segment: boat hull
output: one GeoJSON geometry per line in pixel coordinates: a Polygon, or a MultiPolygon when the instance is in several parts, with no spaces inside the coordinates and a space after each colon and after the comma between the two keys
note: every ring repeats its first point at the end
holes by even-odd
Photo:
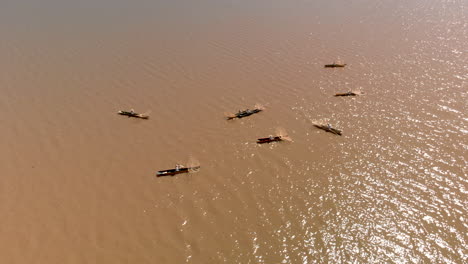
{"type": "Polygon", "coordinates": [[[257,144],[261,144],[273,142],[282,141],[282,138],[278,136],[271,138],[269,137],[265,138],[261,138],[257,140],[257,144]]]}
{"type": "Polygon", "coordinates": [[[137,118],[144,119],[148,119],[149,117],[149,116],[141,114],[133,113],[125,111],[119,111],[118,114],[120,115],[124,115],[124,116],[137,118]]]}
{"type": "Polygon", "coordinates": [[[357,94],[352,92],[347,92],[349,93],[339,93],[335,94],[335,97],[339,97],[352,96],[357,96],[357,94]]]}
{"type": "Polygon", "coordinates": [[[246,110],[236,114],[233,116],[228,117],[227,119],[230,120],[236,118],[241,118],[249,116],[253,114],[258,113],[262,111],[261,109],[256,109],[252,110],[246,110]]]}
{"type": "Polygon", "coordinates": [[[189,173],[192,170],[198,169],[201,167],[199,166],[195,166],[197,167],[183,168],[178,169],[180,170],[173,169],[158,171],[156,174],[157,177],[169,176],[173,176],[179,174],[185,173],[189,173]]]}
{"type": "Polygon", "coordinates": [[[336,128],[331,128],[325,125],[315,125],[314,123],[314,126],[327,132],[337,135],[341,136],[342,134],[341,130],[335,129],[336,128]]]}
{"type": "Polygon", "coordinates": [[[342,68],[346,66],[346,64],[328,64],[323,67],[327,68],[342,68]]]}

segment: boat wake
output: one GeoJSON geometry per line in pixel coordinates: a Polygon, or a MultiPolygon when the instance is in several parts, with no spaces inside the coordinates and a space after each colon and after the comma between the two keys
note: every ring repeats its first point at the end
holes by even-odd
{"type": "Polygon", "coordinates": [[[276,130],[276,135],[280,137],[281,137],[282,140],[286,141],[293,142],[292,138],[289,136],[288,135],[287,130],[282,127],[277,127],[276,130]]]}
{"type": "Polygon", "coordinates": [[[190,172],[198,172],[200,169],[200,164],[199,160],[192,156],[190,156],[187,163],[187,167],[188,167],[190,172]]]}
{"type": "Polygon", "coordinates": [[[263,105],[258,103],[256,104],[255,105],[255,109],[264,110],[267,108],[263,105]]]}
{"type": "Polygon", "coordinates": [[[326,120],[312,120],[311,122],[315,127],[315,125],[318,126],[327,125],[328,123],[328,121],[326,120]]]}
{"type": "Polygon", "coordinates": [[[145,116],[149,116],[150,115],[152,111],[151,110],[147,110],[147,111],[141,114],[141,115],[145,116]]]}
{"type": "Polygon", "coordinates": [[[224,112],[224,114],[225,118],[230,119],[232,119],[236,117],[236,115],[232,113],[228,112],[224,112]]]}

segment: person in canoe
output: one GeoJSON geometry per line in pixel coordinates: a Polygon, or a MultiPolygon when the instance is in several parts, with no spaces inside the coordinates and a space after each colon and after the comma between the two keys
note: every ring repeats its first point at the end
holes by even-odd
{"type": "Polygon", "coordinates": [[[150,117],[146,114],[141,114],[137,113],[132,109],[129,111],[121,110],[117,112],[119,115],[123,115],[129,117],[139,118],[143,119],[147,119],[150,117]]]}
{"type": "Polygon", "coordinates": [[[359,94],[351,91],[347,91],[349,92],[341,93],[337,93],[336,92],[335,97],[343,96],[341,97],[350,96],[356,96],[359,94]]]}
{"type": "Polygon", "coordinates": [[[230,120],[236,118],[241,118],[246,117],[251,115],[262,111],[262,109],[258,108],[256,108],[252,110],[248,109],[242,111],[240,110],[235,114],[227,114],[227,120],[230,120]]]}
{"type": "Polygon", "coordinates": [[[181,171],[179,170],[185,167],[184,166],[180,164],[176,164],[175,166],[175,170],[177,171],[181,171]]]}
{"type": "Polygon", "coordinates": [[[332,127],[330,123],[324,124],[320,124],[314,123],[313,125],[317,128],[321,129],[334,134],[339,135],[341,136],[342,134],[341,130],[337,129],[332,127]]]}
{"type": "Polygon", "coordinates": [[[328,68],[342,68],[346,66],[348,64],[335,63],[335,62],[331,64],[327,64],[323,67],[328,68]]]}

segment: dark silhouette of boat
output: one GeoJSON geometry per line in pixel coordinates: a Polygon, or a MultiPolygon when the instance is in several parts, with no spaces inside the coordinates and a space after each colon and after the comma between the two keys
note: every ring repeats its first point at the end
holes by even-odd
{"type": "Polygon", "coordinates": [[[133,111],[133,109],[129,111],[122,111],[124,110],[118,111],[119,116],[120,115],[123,115],[129,117],[139,118],[144,119],[148,119],[149,117],[148,115],[142,114],[137,113],[133,111]]]}
{"type": "Polygon", "coordinates": [[[350,91],[349,92],[343,93],[337,93],[334,95],[335,97],[344,96],[356,96],[359,94],[350,91]]]}
{"type": "Polygon", "coordinates": [[[177,174],[188,173],[193,170],[196,170],[200,168],[200,166],[191,167],[187,167],[189,168],[177,164],[175,167],[175,169],[171,169],[167,170],[158,171],[156,174],[157,177],[168,176],[173,176],[177,174]]]}
{"type": "Polygon", "coordinates": [[[326,131],[327,132],[333,133],[333,134],[341,136],[342,135],[342,131],[334,128],[329,124],[325,125],[314,124],[314,126],[318,128],[326,131]]]}
{"type": "Polygon", "coordinates": [[[343,64],[334,63],[330,64],[327,64],[323,67],[328,68],[342,68],[346,66],[348,64],[343,64]]]}
{"type": "Polygon", "coordinates": [[[280,136],[272,136],[265,138],[261,138],[257,139],[257,143],[260,144],[274,142],[279,141],[283,141],[282,137],[280,136]]]}
{"type": "Polygon", "coordinates": [[[256,108],[257,109],[247,109],[243,111],[241,111],[239,110],[236,114],[227,117],[227,120],[230,120],[236,118],[241,118],[249,116],[253,114],[258,113],[264,110],[260,109],[256,108]]]}

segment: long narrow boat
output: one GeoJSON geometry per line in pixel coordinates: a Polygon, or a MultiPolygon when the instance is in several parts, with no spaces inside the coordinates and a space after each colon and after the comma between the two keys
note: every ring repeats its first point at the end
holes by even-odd
{"type": "Polygon", "coordinates": [[[348,64],[343,64],[334,63],[330,64],[327,64],[323,67],[328,68],[342,68],[346,66],[348,64]]]}
{"type": "Polygon", "coordinates": [[[156,174],[157,177],[168,176],[173,176],[177,174],[188,173],[193,170],[196,170],[200,168],[200,166],[197,166],[193,167],[182,167],[173,169],[158,171],[156,174]]]}
{"type": "Polygon", "coordinates": [[[333,133],[333,134],[341,136],[342,135],[342,131],[331,127],[330,125],[324,125],[314,124],[314,126],[318,128],[326,131],[327,132],[333,133]]]}
{"type": "Polygon", "coordinates": [[[344,96],[356,96],[359,94],[350,91],[349,92],[343,93],[337,93],[334,95],[335,97],[344,96]]]}
{"type": "Polygon", "coordinates": [[[232,116],[227,117],[228,121],[229,120],[236,118],[241,118],[249,116],[253,114],[258,113],[264,110],[260,109],[256,108],[257,109],[247,109],[243,111],[239,111],[235,114],[232,116]]]}
{"type": "Polygon", "coordinates": [[[136,113],[132,110],[128,111],[124,111],[122,110],[117,112],[119,115],[123,115],[129,117],[139,118],[143,119],[147,119],[150,117],[147,115],[136,113]]]}
{"type": "Polygon", "coordinates": [[[270,142],[283,141],[282,137],[280,136],[272,136],[265,138],[261,138],[257,139],[257,143],[259,144],[270,143],[270,142]]]}

